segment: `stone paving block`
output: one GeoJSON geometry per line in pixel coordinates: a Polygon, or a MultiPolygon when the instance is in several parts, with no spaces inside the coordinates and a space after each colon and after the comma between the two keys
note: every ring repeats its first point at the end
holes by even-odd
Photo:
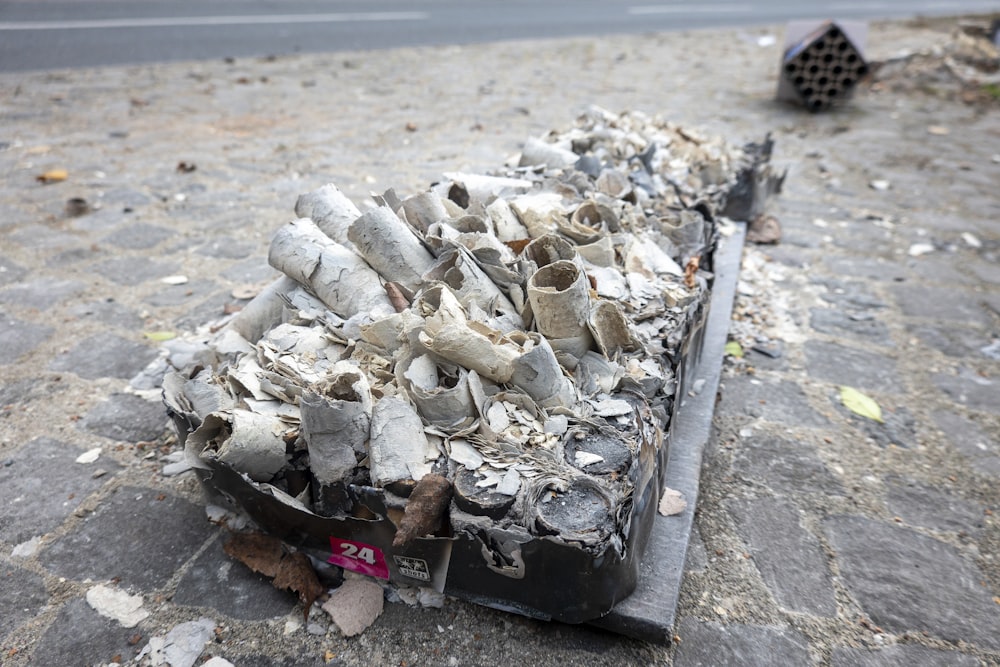
{"type": "Polygon", "coordinates": [[[886,405],[882,405],[882,423],[854,413],[844,406],[838,390],[832,390],[830,394],[831,402],[838,411],[848,419],[869,438],[882,447],[893,445],[905,448],[911,448],[918,440],[915,420],[905,407],[892,408],[886,405]]]}
{"type": "Polygon", "coordinates": [[[960,324],[956,326],[914,325],[908,326],[908,332],[919,339],[921,343],[929,349],[935,349],[948,356],[957,357],[981,356],[980,349],[990,343],[991,337],[988,331],[973,327],[962,327],[960,324]]]}
{"type": "Polygon", "coordinates": [[[40,666],[105,665],[114,662],[122,663],[132,659],[141,649],[145,642],[130,643],[130,639],[136,635],[142,635],[142,626],[131,628],[122,627],[117,621],[103,617],[90,607],[84,598],[75,598],[64,605],[57,617],[38,641],[31,655],[31,664],[40,666]]]}
{"type": "Polygon", "coordinates": [[[61,576],[81,581],[88,578],[98,581],[119,578],[123,587],[135,587],[137,592],[148,592],[165,584],[182,564],[187,561],[211,534],[211,526],[206,520],[204,509],[180,498],[148,488],[122,487],[101,502],[77,529],[48,546],[39,557],[44,566],[61,576]]]}
{"type": "Polygon", "coordinates": [[[879,297],[871,292],[867,284],[853,281],[846,281],[825,277],[818,277],[813,280],[814,284],[824,285],[827,290],[820,293],[820,297],[825,301],[843,308],[858,310],[876,310],[885,308],[887,304],[879,297]]]}
{"type": "Polygon", "coordinates": [[[41,224],[30,224],[20,226],[12,232],[6,233],[4,238],[25,248],[42,250],[51,249],[77,247],[79,242],[78,238],[72,234],[41,224]]]}
{"type": "Polygon", "coordinates": [[[43,311],[83,291],[87,286],[78,280],[62,280],[46,277],[34,281],[19,283],[0,291],[0,303],[13,305],[43,311]]]}
{"type": "Polygon", "coordinates": [[[972,535],[978,534],[983,527],[985,507],[958,497],[954,490],[945,487],[935,488],[910,480],[894,477],[886,478],[887,490],[887,505],[890,513],[901,518],[906,524],[942,531],[960,532],[972,535]]]}
{"type": "Polygon", "coordinates": [[[133,394],[115,393],[106,400],[92,408],[78,424],[83,430],[112,439],[132,443],[154,440],[162,436],[167,427],[167,418],[165,409],[161,403],[147,400],[133,394]]]}
{"type": "Polygon", "coordinates": [[[257,245],[236,239],[232,237],[221,237],[207,242],[199,246],[196,250],[197,253],[205,257],[217,259],[244,259],[257,249],[257,245]]]}
{"type": "Polygon", "coordinates": [[[1,255],[0,256],[0,285],[5,285],[17,283],[27,273],[27,269],[19,265],[13,261],[1,255]]]}
{"type": "Polygon", "coordinates": [[[167,228],[146,223],[137,223],[128,225],[115,231],[101,239],[102,243],[126,249],[149,249],[174,236],[174,232],[167,228]]]}
{"type": "Polygon", "coordinates": [[[733,469],[735,473],[751,481],[763,484],[779,493],[798,493],[817,492],[841,496],[845,490],[815,451],[813,446],[781,438],[760,436],[740,440],[733,456],[733,469]]]}
{"type": "Polygon", "coordinates": [[[681,620],[677,633],[682,638],[675,652],[674,667],[719,667],[725,665],[804,665],[811,664],[808,652],[808,643],[802,634],[791,628],[772,627],[735,624],[725,626],[688,617],[681,620]]]}
{"type": "Polygon", "coordinates": [[[837,612],[831,578],[825,556],[816,537],[801,527],[799,511],[791,504],[781,500],[767,497],[756,499],[733,499],[725,504],[735,518],[737,531],[744,540],[763,579],[779,606],[787,610],[827,617],[835,616],[837,612]]]}
{"type": "Polygon", "coordinates": [[[132,331],[140,329],[144,320],[136,313],[113,299],[106,299],[77,304],[70,307],[67,312],[69,316],[82,320],[101,322],[113,327],[132,331]]]}
{"type": "Polygon", "coordinates": [[[144,257],[123,257],[103,261],[93,267],[94,271],[116,284],[133,286],[165,277],[178,272],[179,264],[172,262],[160,262],[144,257]]]}
{"type": "Polygon", "coordinates": [[[225,554],[223,544],[228,535],[223,534],[197,559],[181,580],[173,598],[175,604],[202,607],[214,610],[233,618],[248,620],[262,620],[288,615],[295,607],[297,599],[294,594],[276,589],[267,578],[253,572],[249,568],[225,554]]]}
{"type": "Polygon", "coordinates": [[[48,602],[49,596],[42,578],[31,571],[4,560],[0,560],[0,610],[0,641],[23,622],[35,617],[48,602]]]}
{"type": "Polygon", "coordinates": [[[933,649],[917,645],[897,645],[878,649],[856,648],[835,648],[832,655],[832,667],[977,667],[981,664],[977,658],[952,651],[933,649]]]}
{"type": "Polygon", "coordinates": [[[919,278],[936,284],[975,285],[978,281],[968,274],[961,271],[956,265],[960,266],[964,263],[952,254],[943,254],[934,253],[912,259],[907,264],[911,272],[919,278]]]}
{"type": "Polygon", "coordinates": [[[855,279],[865,279],[885,282],[900,281],[906,277],[906,268],[894,261],[887,260],[881,257],[871,257],[851,254],[853,255],[835,255],[824,257],[823,264],[831,272],[838,275],[850,276],[855,279]]]}
{"type": "MultiPolygon", "coordinates": [[[[62,523],[88,495],[97,490],[107,478],[96,479],[92,477],[94,466],[74,463],[83,450],[42,436],[31,441],[10,455],[11,465],[0,466],[0,531],[0,540],[16,545],[29,539],[49,532],[62,523]]],[[[119,466],[107,457],[101,457],[98,465],[109,471],[119,470],[119,466]]]]}
{"type": "Polygon", "coordinates": [[[227,304],[239,304],[244,305],[248,302],[231,298],[231,292],[227,290],[220,290],[194,307],[188,310],[174,322],[177,328],[188,331],[193,331],[209,322],[213,322],[224,317],[227,304]]]}
{"type": "Polygon", "coordinates": [[[837,516],[824,522],[846,587],[875,624],[891,632],[924,632],[947,641],[963,640],[990,649],[1000,648],[1000,606],[993,601],[991,591],[983,585],[984,575],[974,564],[963,557],[955,548],[927,536],[883,522],[855,516],[837,516]]]}
{"type": "Polygon", "coordinates": [[[845,385],[860,389],[900,392],[904,391],[894,361],[886,356],[823,341],[811,340],[804,344],[809,372],[813,378],[839,385],[845,385]]]}
{"type": "Polygon", "coordinates": [[[975,410],[988,411],[996,413],[1000,411],[1000,378],[996,379],[988,378],[968,369],[959,369],[958,374],[937,374],[933,376],[934,384],[953,400],[975,410]]]}
{"type": "Polygon", "coordinates": [[[983,260],[974,260],[967,265],[970,270],[982,281],[992,283],[996,285],[1000,285],[1000,262],[990,262],[983,260]]]}
{"type": "Polygon", "coordinates": [[[4,408],[8,406],[14,406],[26,403],[38,395],[41,391],[40,383],[34,379],[26,379],[7,383],[0,385],[0,418],[6,414],[4,408]]]}
{"type": "Polygon", "coordinates": [[[49,326],[18,320],[0,311],[0,365],[10,364],[16,361],[22,356],[32,351],[53,334],[53,328],[49,326]]]}
{"type": "Polygon", "coordinates": [[[931,415],[938,426],[944,433],[950,446],[956,451],[962,454],[970,463],[972,468],[982,474],[1000,476],[1000,437],[989,437],[984,430],[974,422],[951,411],[937,411],[931,415]]]}
{"type": "Polygon", "coordinates": [[[252,257],[226,268],[220,273],[221,277],[234,283],[248,283],[253,284],[270,282],[277,278],[280,274],[267,263],[266,259],[258,257],[252,257]]]}
{"type": "Polygon", "coordinates": [[[883,345],[891,345],[891,341],[887,327],[871,312],[855,313],[835,308],[815,308],[810,310],[810,326],[817,331],[833,335],[842,335],[847,334],[859,338],[867,339],[883,345]]]}
{"type": "Polygon", "coordinates": [[[989,327],[990,321],[988,313],[981,305],[982,295],[976,292],[955,288],[937,287],[907,284],[892,287],[896,299],[905,315],[960,323],[973,323],[989,327]]]}
{"type": "Polygon", "coordinates": [[[165,285],[143,300],[145,304],[158,308],[187,305],[191,306],[203,300],[217,288],[216,282],[206,280],[200,280],[178,285],[165,285]]]}
{"type": "Polygon", "coordinates": [[[724,377],[720,410],[733,415],[742,414],[771,421],[804,426],[822,426],[828,423],[827,419],[812,409],[802,389],[795,383],[788,381],[775,381],[759,379],[746,375],[724,377]]]}
{"type": "Polygon", "coordinates": [[[150,345],[123,337],[115,334],[101,333],[89,337],[79,342],[68,351],[57,356],[49,365],[49,370],[65,372],[72,372],[85,379],[94,379],[106,377],[128,379],[132,377],[158,356],[158,351],[150,345]]]}

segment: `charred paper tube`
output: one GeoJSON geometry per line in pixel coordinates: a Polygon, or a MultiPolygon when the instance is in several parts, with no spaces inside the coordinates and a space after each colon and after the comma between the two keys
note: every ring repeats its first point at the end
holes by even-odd
{"type": "Polygon", "coordinates": [[[389,207],[383,206],[367,212],[351,224],[348,233],[349,239],[353,242],[359,253],[386,281],[397,281],[411,291],[416,291],[422,284],[421,275],[429,269],[434,262],[434,258],[408,226],[389,207]]]}
{"type": "Polygon", "coordinates": [[[607,358],[613,358],[621,351],[634,351],[640,348],[638,339],[623,311],[617,303],[605,300],[599,300],[592,306],[589,326],[598,347],[607,358]]]}
{"type": "Polygon", "coordinates": [[[317,485],[314,491],[317,508],[321,514],[329,515],[349,508],[346,486],[351,479],[354,470],[366,456],[373,402],[369,385],[365,374],[350,362],[342,361],[334,365],[328,379],[314,385],[300,396],[301,434],[307,445],[311,469],[317,485]]]}
{"type": "Polygon", "coordinates": [[[583,271],[571,261],[561,260],[541,268],[532,275],[528,282],[527,293],[535,318],[536,327],[549,341],[555,350],[565,352],[579,360],[590,348],[594,340],[587,325],[590,315],[589,283],[583,271]]]}
{"type": "Polygon", "coordinates": [[[284,439],[287,427],[282,421],[274,417],[254,413],[247,410],[235,409],[228,412],[218,412],[208,415],[200,426],[188,438],[187,445],[201,457],[212,457],[226,464],[237,472],[244,473],[256,482],[267,482],[286,465],[286,445],[284,439]]]}
{"type": "Polygon", "coordinates": [[[346,319],[360,313],[382,312],[387,314],[394,310],[377,273],[360,257],[343,246],[329,239],[310,219],[300,219],[282,226],[275,235],[270,246],[268,260],[272,266],[308,288],[335,313],[346,319]]]}
{"type": "Polygon", "coordinates": [[[583,264],[574,246],[560,236],[553,234],[546,234],[536,238],[527,245],[522,252],[523,257],[533,262],[540,268],[561,260],[572,261],[582,270],[583,264]]]}
{"type": "Polygon", "coordinates": [[[562,196],[552,192],[543,192],[519,196],[509,201],[511,207],[532,238],[536,238],[555,231],[559,222],[565,216],[565,210],[562,203],[562,196]]]}
{"type": "Polygon", "coordinates": [[[465,369],[451,364],[437,363],[431,355],[424,354],[410,360],[404,360],[397,363],[396,367],[399,384],[405,387],[421,415],[426,422],[447,431],[464,428],[474,420],[475,408],[468,386],[468,373],[465,369]]]}
{"type": "Polygon", "coordinates": [[[347,247],[352,248],[351,242],[348,238],[348,229],[351,223],[361,216],[360,210],[333,184],[327,184],[316,190],[299,196],[296,202],[295,213],[301,218],[310,218],[323,233],[333,240],[347,247]]]}
{"type": "Polygon", "coordinates": [[[569,482],[559,478],[543,478],[533,480],[524,495],[526,521],[528,529],[538,535],[552,535],[568,542],[578,542],[587,547],[599,547],[605,543],[615,530],[615,503],[610,493],[595,480],[585,477],[578,477],[569,482]]]}
{"type": "Polygon", "coordinates": [[[432,192],[425,192],[406,198],[402,203],[402,208],[407,222],[422,233],[426,232],[432,224],[451,217],[440,196],[432,192]]]}
{"type": "Polygon", "coordinates": [[[486,207],[486,212],[493,224],[496,231],[497,238],[503,242],[511,242],[524,240],[530,238],[527,228],[522,223],[506,199],[499,198],[486,207]]]}
{"type": "Polygon", "coordinates": [[[596,475],[625,475],[632,463],[632,453],[628,443],[622,433],[611,426],[594,424],[579,424],[569,429],[564,438],[564,452],[567,463],[583,472],[596,475]]]}
{"type": "Polygon", "coordinates": [[[495,486],[479,485],[484,480],[474,472],[463,467],[455,474],[453,499],[456,507],[467,513],[478,516],[485,516],[495,520],[502,519],[514,504],[515,496],[497,492],[495,486]]]}
{"type": "Polygon", "coordinates": [[[513,305],[490,278],[485,274],[472,257],[470,252],[463,247],[452,247],[442,253],[436,262],[422,277],[428,282],[439,281],[449,286],[461,303],[467,307],[474,303],[487,313],[490,318],[489,324],[505,332],[523,328],[523,322],[513,305]]]}
{"type": "Polygon", "coordinates": [[[543,165],[552,169],[559,169],[571,167],[580,157],[570,149],[535,138],[529,138],[524,144],[519,162],[520,167],[543,165]]]}
{"type": "Polygon", "coordinates": [[[660,218],[662,233],[677,247],[681,255],[682,264],[686,264],[690,257],[703,253],[707,244],[707,233],[710,226],[699,212],[692,210],[683,210],[678,215],[660,218]]]}
{"type": "Polygon", "coordinates": [[[570,406],[575,398],[571,382],[565,377],[552,349],[543,336],[515,331],[506,336],[494,329],[475,321],[468,320],[460,304],[448,288],[443,286],[428,290],[422,298],[424,307],[435,309],[425,319],[425,330],[419,334],[420,342],[430,351],[461,366],[476,372],[498,383],[513,383],[545,407],[557,405],[570,406]],[[437,304],[431,304],[430,297],[434,297],[437,304]]]}
{"type": "Polygon", "coordinates": [[[281,276],[266,287],[260,292],[228,323],[226,328],[234,331],[250,342],[257,342],[264,333],[272,327],[281,322],[285,302],[284,297],[298,286],[296,282],[287,276],[281,276]]]}
{"type": "Polygon", "coordinates": [[[429,446],[419,414],[410,402],[398,396],[388,396],[378,401],[373,408],[369,446],[370,468],[372,481],[376,487],[383,487],[394,482],[410,480],[418,481],[431,471],[431,466],[427,461],[429,446]]]}

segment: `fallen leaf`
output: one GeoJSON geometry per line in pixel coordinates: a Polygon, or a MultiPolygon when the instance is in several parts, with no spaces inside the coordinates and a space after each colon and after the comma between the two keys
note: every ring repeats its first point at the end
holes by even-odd
{"type": "Polygon", "coordinates": [[[36,180],[44,184],[48,184],[65,181],[68,177],[68,172],[64,169],[53,169],[45,172],[37,176],[36,175],[36,180]]]}
{"type": "Polygon", "coordinates": [[[226,554],[243,563],[252,570],[272,579],[272,585],[276,588],[295,592],[304,606],[304,616],[308,618],[309,611],[317,598],[325,592],[314,571],[308,557],[303,552],[291,552],[276,538],[260,533],[237,533],[224,543],[223,548],[226,554]]]}
{"type": "Polygon", "coordinates": [[[451,482],[443,476],[434,474],[426,474],[417,483],[410,495],[393,541],[393,547],[403,546],[412,540],[432,533],[437,529],[451,500],[452,492],[451,482]]]}
{"type": "Polygon", "coordinates": [[[405,127],[406,131],[410,132],[414,132],[418,129],[416,124],[412,122],[408,122],[405,127]]]}
{"type": "Polygon", "coordinates": [[[725,355],[740,358],[744,357],[744,352],[740,343],[736,341],[730,341],[726,343],[724,350],[725,355]]]}
{"type": "Polygon", "coordinates": [[[182,161],[177,164],[176,170],[181,173],[190,173],[196,170],[197,168],[196,164],[182,161]]]}
{"type": "Polygon", "coordinates": [[[171,331],[153,331],[151,332],[144,332],[144,336],[149,340],[155,342],[162,342],[176,338],[177,334],[171,331]]]}
{"type": "Polygon", "coordinates": [[[884,423],[881,409],[877,402],[868,396],[851,387],[845,386],[840,386],[840,397],[843,405],[856,414],[866,418],[871,419],[880,423],[884,423]]]}
{"type": "Polygon", "coordinates": [[[519,239],[515,240],[503,242],[516,254],[520,254],[523,249],[531,242],[531,239],[519,239]]]}
{"type": "Polygon", "coordinates": [[[260,291],[260,286],[256,285],[242,285],[234,288],[231,293],[231,296],[236,299],[251,299],[258,295],[260,291]]]}
{"type": "Polygon", "coordinates": [[[664,516],[671,516],[679,514],[686,509],[687,503],[680,491],[665,487],[658,506],[658,512],[664,516]]]}

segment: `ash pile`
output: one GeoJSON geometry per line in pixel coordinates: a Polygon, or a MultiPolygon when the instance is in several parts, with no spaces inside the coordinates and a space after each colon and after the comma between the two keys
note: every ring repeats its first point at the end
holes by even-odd
{"type": "MultiPolygon", "coordinates": [[[[527,141],[517,164],[487,175],[455,173],[421,193],[401,199],[390,190],[360,209],[332,184],[297,198],[294,220],[276,230],[268,261],[283,274],[206,342],[203,363],[166,376],[163,393],[190,462],[207,473],[230,468],[257,491],[302,515],[371,520],[385,516],[392,521],[392,542],[379,547],[386,553],[404,554],[425,537],[478,539],[488,569],[516,578],[517,545],[540,539],[581,550],[596,562],[611,554],[637,568],[636,513],[656,504],[681,364],[710,295],[713,249],[725,224],[715,213],[746,219],[760,205],[753,195],[781,181],[768,168],[770,142],[739,148],[633,111],[618,115],[593,107],[570,130],[527,141]]],[[[412,559],[388,559],[382,578],[413,577],[412,559]]],[[[305,527],[287,539],[308,543],[305,527]]]]}

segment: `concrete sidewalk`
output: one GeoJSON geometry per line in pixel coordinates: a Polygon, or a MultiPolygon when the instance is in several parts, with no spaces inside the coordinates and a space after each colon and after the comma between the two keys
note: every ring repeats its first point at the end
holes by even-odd
{"type": "MultiPolygon", "coordinates": [[[[180,626],[207,642],[197,664],[215,656],[243,665],[928,665],[1000,665],[1000,195],[1000,108],[965,104],[946,85],[859,92],[851,105],[833,113],[812,116],[772,101],[779,59],[779,26],[750,31],[716,31],[105,69],[0,75],[0,585],[0,664],[13,666],[130,663],[144,646],[180,626]],[[445,171],[491,169],[517,150],[524,138],[567,125],[588,104],[650,112],[738,143],[774,132],[777,163],[790,167],[785,192],[771,207],[786,231],[781,246],[749,249],[735,328],[771,338],[741,361],[729,360],[703,474],[695,537],[688,559],[674,646],[652,646],[588,628],[542,623],[452,600],[438,611],[392,604],[362,636],[345,640],[318,614],[305,625],[297,602],[222,554],[223,530],[209,523],[194,475],[163,476],[164,457],[172,451],[162,406],[128,392],[129,381],[158,355],[156,332],[189,332],[221,315],[239,292],[274,276],[265,259],[270,234],[291,217],[296,195],[332,181],[358,202],[371,191],[417,192],[445,171]],[[149,616],[130,629],[95,613],[85,595],[101,584],[139,595],[149,616]],[[841,385],[859,388],[882,405],[884,424],[851,414],[840,402],[841,385]],[[37,177],[64,168],[68,178],[44,185],[37,177]],[[98,447],[96,462],[75,462],[98,447]]],[[[953,22],[872,25],[869,55],[874,58],[946,41],[953,22]]]]}

